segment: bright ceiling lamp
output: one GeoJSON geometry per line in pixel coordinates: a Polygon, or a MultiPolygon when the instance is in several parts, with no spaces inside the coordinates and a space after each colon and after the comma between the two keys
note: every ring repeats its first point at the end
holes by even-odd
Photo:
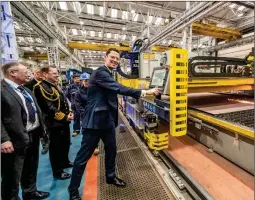
{"type": "Polygon", "coordinates": [[[90,14],[94,15],[94,6],[89,4],[87,4],[87,13],[90,14]]]}
{"type": "Polygon", "coordinates": [[[102,37],[102,32],[98,32],[98,36],[101,37],[102,37]]]}
{"type": "Polygon", "coordinates": [[[72,29],[73,36],[74,35],[78,35],[77,29],[72,29]]]}
{"type": "Polygon", "coordinates": [[[107,38],[111,38],[111,33],[107,33],[107,38]]]}
{"type": "Polygon", "coordinates": [[[95,31],[90,31],[90,35],[91,37],[95,37],[95,31]]]}
{"type": "Polygon", "coordinates": [[[127,11],[122,11],[122,19],[124,20],[128,20],[129,12],[127,11]]]}
{"type": "Polygon", "coordinates": [[[139,14],[135,13],[133,15],[133,21],[137,21],[139,16],[139,14]]]}
{"type": "Polygon", "coordinates": [[[104,7],[100,6],[99,9],[99,15],[102,16],[104,15],[104,7]]]}
{"type": "Polygon", "coordinates": [[[75,11],[79,16],[81,12],[81,7],[80,2],[73,2],[73,6],[75,11]]]}
{"type": "Polygon", "coordinates": [[[159,25],[161,23],[162,19],[161,17],[158,17],[155,22],[155,25],[159,25]]]}
{"type": "Polygon", "coordinates": [[[111,17],[113,18],[117,18],[117,14],[118,10],[116,9],[112,9],[111,12],[111,17]]]}
{"type": "Polygon", "coordinates": [[[125,40],[126,39],[126,35],[122,35],[122,40],[125,40]]]}
{"type": "Polygon", "coordinates": [[[63,10],[67,11],[68,10],[67,5],[67,3],[65,2],[59,2],[60,9],[63,10]]]}
{"type": "Polygon", "coordinates": [[[132,37],[132,41],[133,41],[137,38],[136,37],[134,34],[132,37]]]}
{"type": "Polygon", "coordinates": [[[114,34],[114,39],[118,39],[119,34],[118,36],[118,34],[114,34]]]}

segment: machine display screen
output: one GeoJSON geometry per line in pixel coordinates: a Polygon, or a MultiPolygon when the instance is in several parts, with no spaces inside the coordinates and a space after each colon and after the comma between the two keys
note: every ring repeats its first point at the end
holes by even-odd
{"type": "Polygon", "coordinates": [[[151,80],[150,87],[164,87],[166,74],[168,72],[164,69],[157,69],[159,70],[154,70],[153,76],[152,76],[151,80]]]}

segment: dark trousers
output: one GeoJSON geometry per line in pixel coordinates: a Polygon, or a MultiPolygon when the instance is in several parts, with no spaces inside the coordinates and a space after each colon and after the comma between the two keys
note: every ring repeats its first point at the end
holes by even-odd
{"type": "Polygon", "coordinates": [[[116,147],[116,139],[115,126],[110,129],[100,130],[82,129],[83,138],[82,139],[80,150],[79,150],[75,159],[73,168],[72,173],[71,181],[69,187],[70,190],[76,190],[80,187],[80,183],[85,169],[88,161],[92,155],[100,140],[101,138],[103,142],[105,150],[105,159],[106,177],[107,179],[114,178],[115,176],[115,169],[116,147]]]}
{"type": "Polygon", "coordinates": [[[74,117],[73,122],[74,120],[73,125],[73,132],[75,132],[79,133],[80,131],[80,113],[75,109],[73,109],[74,115],[74,117]]]}
{"type": "Polygon", "coordinates": [[[65,125],[58,127],[53,128],[49,128],[50,143],[49,146],[49,155],[53,173],[53,176],[55,173],[62,172],[65,167],[69,162],[68,153],[69,155],[70,143],[70,133],[69,124],[65,124],[65,125]]]}
{"type": "Polygon", "coordinates": [[[2,200],[19,200],[18,194],[19,190],[19,184],[21,181],[21,187],[24,195],[32,192],[37,191],[36,182],[38,165],[39,157],[39,135],[41,134],[41,130],[42,129],[38,128],[28,133],[30,138],[30,142],[28,146],[21,148],[15,148],[14,152],[10,153],[1,153],[1,177],[2,175],[1,192],[2,200]]]}
{"type": "Polygon", "coordinates": [[[49,142],[49,136],[47,132],[42,139],[41,137],[41,141],[42,147],[43,149],[47,148],[48,149],[49,148],[49,144],[50,140],[49,142]]]}

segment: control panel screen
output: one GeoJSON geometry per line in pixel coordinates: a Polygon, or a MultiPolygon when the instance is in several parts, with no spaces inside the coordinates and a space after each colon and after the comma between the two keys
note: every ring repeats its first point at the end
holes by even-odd
{"type": "Polygon", "coordinates": [[[157,87],[163,87],[165,82],[165,79],[167,71],[164,69],[160,69],[158,70],[154,70],[154,71],[151,81],[150,86],[157,87]]]}

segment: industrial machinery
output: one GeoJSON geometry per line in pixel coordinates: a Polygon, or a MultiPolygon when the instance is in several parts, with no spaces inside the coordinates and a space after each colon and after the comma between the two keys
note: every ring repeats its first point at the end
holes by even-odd
{"type": "MultiPolygon", "coordinates": [[[[233,91],[247,91],[254,90],[254,82],[252,70],[247,59],[216,58],[214,57],[193,57],[188,62],[188,54],[186,50],[180,49],[172,49],[166,53],[167,57],[161,67],[154,68],[152,74],[149,84],[149,88],[157,87],[162,88],[162,92],[157,98],[149,97],[141,99],[137,103],[135,100],[127,98],[124,104],[127,118],[129,122],[146,142],[149,148],[153,151],[154,155],[161,155],[170,159],[178,166],[176,159],[183,164],[185,168],[190,169],[189,173],[193,174],[200,184],[210,184],[210,187],[206,185],[207,191],[214,199],[221,199],[213,191],[217,186],[209,181],[205,183],[203,178],[194,172],[199,169],[192,169],[191,162],[194,162],[194,167],[199,161],[195,162],[195,159],[185,163],[185,158],[175,152],[183,150],[185,153],[185,143],[187,148],[193,148],[192,153],[198,144],[202,144],[208,148],[208,152],[214,152],[221,156],[222,163],[226,163],[226,166],[230,166],[229,162],[234,163],[236,167],[228,168],[230,174],[237,173],[236,177],[240,178],[243,173],[247,179],[252,179],[254,171],[254,97],[241,96],[233,93],[233,91]],[[190,138],[194,139],[197,143],[193,142],[190,138]]],[[[132,87],[128,81],[122,81],[122,83],[132,87]]],[[[215,173],[209,166],[209,171],[204,173],[215,173]]],[[[239,194],[245,196],[244,191],[239,194]]],[[[140,87],[138,82],[135,87],[140,87]]],[[[246,182],[242,180],[238,184],[246,182]]],[[[198,155],[205,154],[200,152],[198,155]]]]}

